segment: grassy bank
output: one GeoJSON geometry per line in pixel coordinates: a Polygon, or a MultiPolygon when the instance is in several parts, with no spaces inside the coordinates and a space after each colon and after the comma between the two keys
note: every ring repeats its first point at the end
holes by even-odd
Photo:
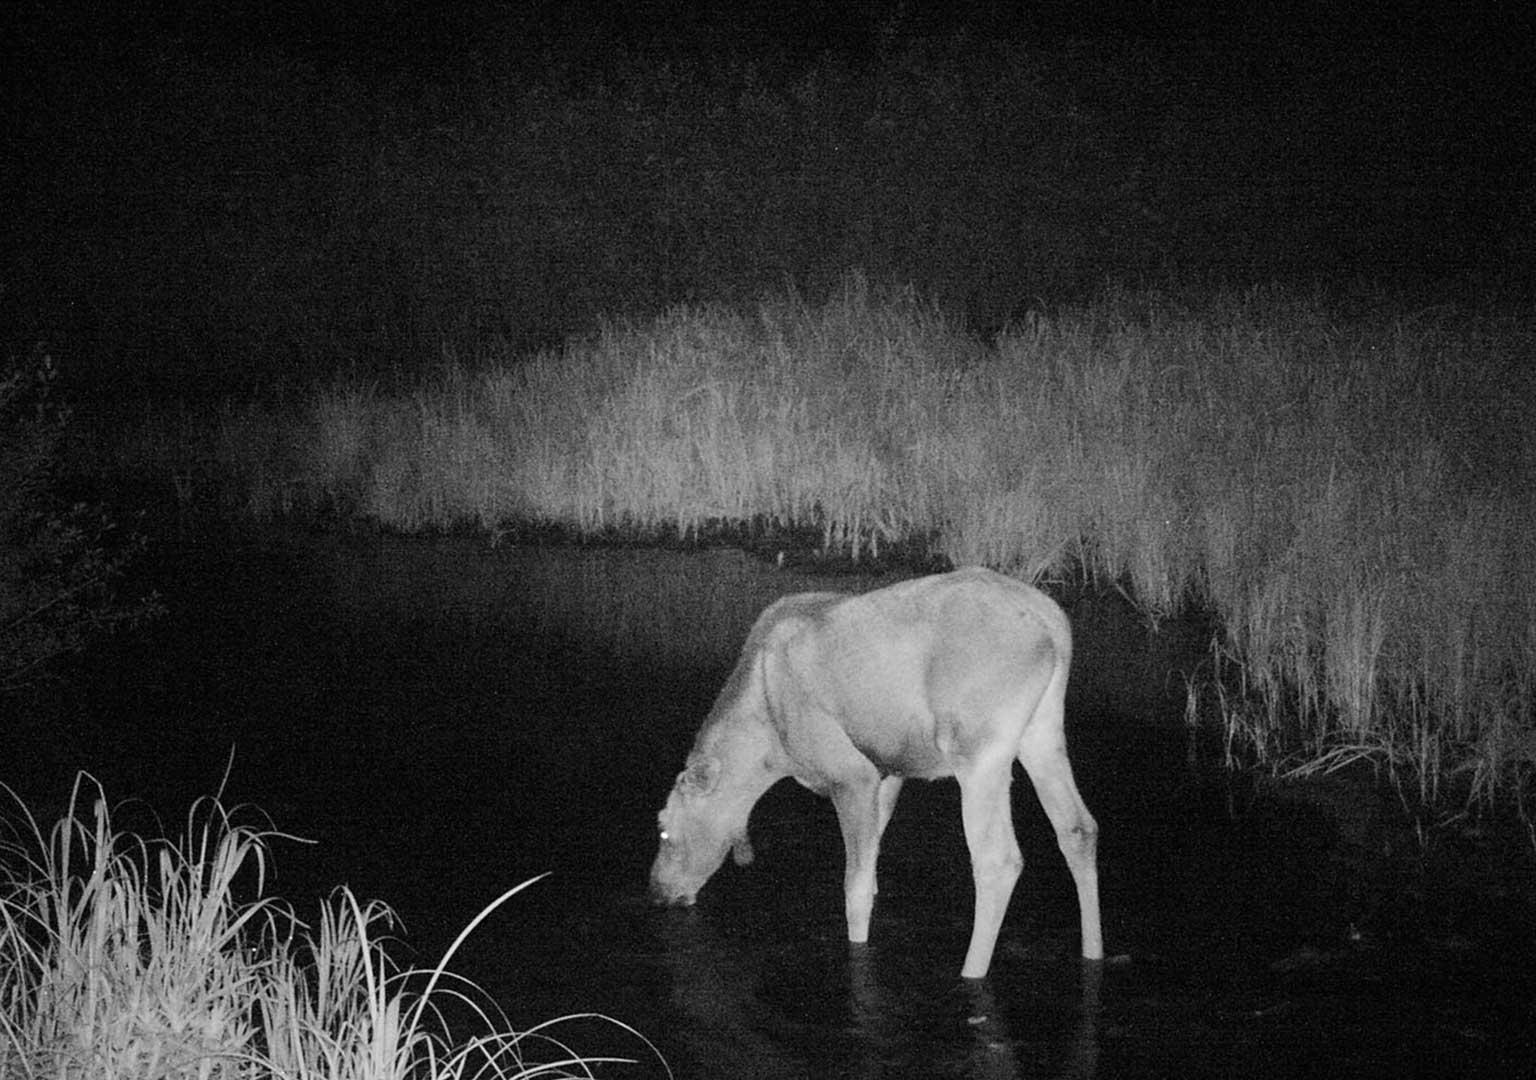
{"type": "Polygon", "coordinates": [[[436,969],[403,972],[392,963],[384,946],[395,920],[387,907],[339,890],[323,908],[316,927],[305,927],[282,905],[262,895],[273,832],[237,825],[214,800],[195,806],[180,841],[146,840],[117,828],[103,799],[78,782],[66,816],[56,824],[39,823],[24,806],[0,823],[0,1074],[10,1077],[304,1080],[455,1080],[466,1077],[587,1076],[593,1063],[562,1047],[549,1023],[518,1033],[494,1007],[477,1003],[477,990],[444,970],[449,958],[480,921],[532,881],[509,890],[463,931],[436,969]],[[445,1004],[472,1010],[479,1030],[468,1038],[451,1036],[441,1011],[445,1004]]]}
{"type": "Polygon", "coordinates": [[[1114,294],[1092,305],[1036,314],[984,344],[909,295],[876,296],[856,277],[826,304],[768,302],[753,310],[679,308],[651,322],[612,323],[598,336],[531,357],[448,355],[431,381],[401,390],[343,381],[282,401],[140,417],[129,437],[95,449],[97,463],[154,476],[191,506],[206,498],[259,518],[303,508],[365,515],[395,529],[549,523],[585,534],[695,534],[742,523],[814,529],[825,548],[865,558],[914,537],[956,563],[987,563],[1035,580],[1085,572],[1123,585],[1157,618],[1192,603],[1210,606],[1226,630],[1213,647],[1213,678],[1191,692],[1224,717],[1234,757],[1317,769],[1370,757],[1427,799],[1521,790],[1536,757],[1532,710],[1536,647],[1536,441],[1526,424],[1536,326],[1526,320],[1449,310],[1368,314],[1273,289],[1188,305],[1157,294],[1114,294]]]}

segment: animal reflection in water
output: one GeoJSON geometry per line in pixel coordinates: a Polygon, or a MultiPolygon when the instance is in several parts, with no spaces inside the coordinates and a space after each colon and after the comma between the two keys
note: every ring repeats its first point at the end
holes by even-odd
{"type": "Polygon", "coordinates": [[[904,779],[956,777],[961,789],[963,822],[973,868],[975,903],[973,930],[961,975],[979,979],[987,973],[1005,912],[1023,864],[1011,817],[1012,762],[1021,761],[1055,830],[1078,892],[1083,957],[1102,958],[1096,859],[1097,828],[1074,783],[1064,735],[1064,704],[1071,657],[1071,629],[1062,609],[1037,589],[987,569],[973,568],[905,582],[866,594],[809,593],[782,598],[760,615],[659,816],[659,850],[650,873],[651,896],[659,903],[690,904],[730,851],[741,866],[753,859],[746,826],[754,804],[776,781],[789,776],[833,801],[844,837],[846,914],[849,942],[867,942],[875,895],[878,848],[904,779]]]}

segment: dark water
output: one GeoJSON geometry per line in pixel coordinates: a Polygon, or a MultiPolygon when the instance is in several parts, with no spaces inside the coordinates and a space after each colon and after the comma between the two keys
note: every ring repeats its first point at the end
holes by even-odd
{"type": "MultiPolygon", "coordinates": [[[[1067,600],[1079,639],[1068,725],[1079,782],[1101,825],[1101,875],[1109,964],[1086,972],[1076,956],[1076,910],[1068,875],[1027,782],[1015,785],[1015,813],[1027,863],[986,984],[957,979],[971,922],[969,870],[953,783],[908,784],[886,837],[871,945],[850,952],[842,923],[841,844],[830,805],[790,784],[772,790],[752,818],[757,864],[723,869],[692,911],[656,911],[643,902],[657,810],[753,616],[774,596],[828,584],[758,566],[735,554],[492,549],[475,542],[293,540],[254,545],[211,539],[169,551],[155,572],[172,612],[148,633],[97,652],[70,685],[9,723],[0,776],[38,806],[58,802],[79,767],[100,777],[112,799],[141,798],[176,824],[193,796],[213,791],[234,746],[226,803],[251,801],[314,846],[277,842],[275,891],[300,909],[339,884],[390,903],[405,921],[403,960],[429,966],[481,908],[513,884],[546,871],[551,875],[501,908],[473,934],[451,966],[476,981],[521,1029],[566,1013],[602,1012],[646,1033],[680,1077],[1536,1076],[1530,1033],[1536,1013],[1529,892],[1494,882],[1441,905],[1382,848],[1384,832],[1344,826],[1313,804],[1263,799],[1187,768],[1180,669],[1199,661],[1200,633],[1177,625],[1150,639],[1114,597],[1067,600]]],[[[664,1076],[646,1045],[606,1024],[576,1020],[556,1032],[575,1050],[640,1058],[599,1075],[664,1076]]]]}

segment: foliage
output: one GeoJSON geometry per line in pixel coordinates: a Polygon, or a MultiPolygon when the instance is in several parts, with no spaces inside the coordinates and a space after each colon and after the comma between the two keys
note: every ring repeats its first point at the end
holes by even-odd
{"type": "Polygon", "coordinates": [[[126,601],[113,592],[112,583],[144,545],[142,537],[124,535],[102,506],[84,501],[66,501],[55,494],[55,466],[71,418],[69,410],[57,402],[53,388],[58,373],[51,355],[38,344],[25,359],[10,357],[0,380],[0,694],[36,679],[54,658],[83,648],[92,637],[124,625],[135,625],[161,610],[155,596],[126,601]]]}

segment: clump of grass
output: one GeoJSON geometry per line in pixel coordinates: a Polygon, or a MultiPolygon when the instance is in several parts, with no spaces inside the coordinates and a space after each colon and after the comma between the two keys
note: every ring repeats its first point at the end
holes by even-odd
{"type": "Polygon", "coordinates": [[[192,821],[183,847],[158,846],[114,832],[105,799],[95,798],[93,826],[80,816],[81,783],[76,784],[66,816],[46,830],[27,812],[19,841],[6,844],[6,889],[0,907],[0,1014],[4,1016],[0,1071],[7,1075],[105,1077],[129,1076],[192,1077],[243,1075],[259,1049],[248,1005],[257,978],[244,957],[243,933],[269,909],[262,901],[240,910],[230,897],[236,878],[248,862],[264,878],[265,856],[258,835],[217,820],[192,821]]]}
{"type": "Polygon", "coordinates": [[[64,817],[48,827],[21,804],[0,853],[0,1075],[22,1078],[98,1078],[332,1080],[445,1080],[469,1077],[591,1076],[590,1066],[622,1059],[580,1057],[552,1038],[552,1022],[518,1033],[493,1006],[477,1004],[477,991],[445,971],[449,959],[478,924],[537,877],[510,889],[479,914],[430,972],[395,969],[377,931],[394,921],[388,907],[376,901],[364,904],[343,888],[324,907],[313,933],[263,892],[271,833],[237,825],[214,798],[194,805],[181,842],[150,841],[116,830],[98,786],[88,821],[80,802],[87,778],[81,774],[64,817]],[[469,1006],[484,1033],[454,1043],[437,1006],[445,995],[469,1006]],[[252,885],[255,898],[242,904],[235,897],[241,884],[252,885]]]}

